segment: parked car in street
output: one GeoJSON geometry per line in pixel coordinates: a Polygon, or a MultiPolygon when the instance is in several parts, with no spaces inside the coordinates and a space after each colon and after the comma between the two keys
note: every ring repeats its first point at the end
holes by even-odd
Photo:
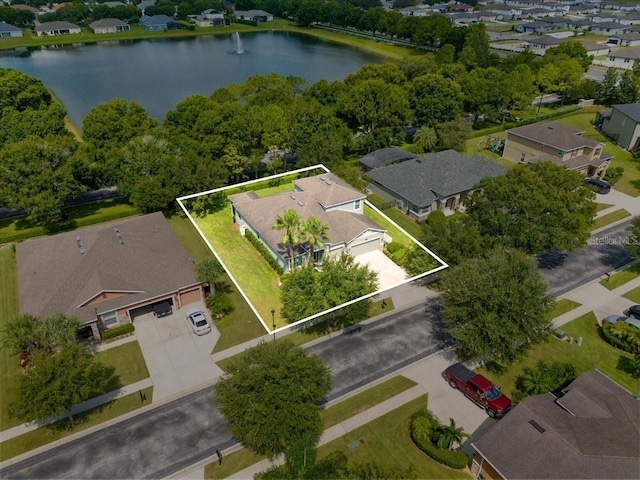
{"type": "Polygon", "coordinates": [[[595,191],[599,194],[605,194],[609,193],[611,189],[611,185],[606,181],[597,179],[587,178],[585,181],[586,184],[590,186],[595,187],[595,191]]]}
{"type": "Polygon", "coordinates": [[[479,406],[484,409],[491,418],[499,418],[505,415],[512,407],[512,401],[504,394],[484,376],[477,374],[470,370],[460,363],[456,363],[447,368],[442,374],[443,378],[448,381],[451,387],[461,390],[466,396],[479,406]]]}
{"type": "Polygon", "coordinates": [[[193,330],[196,335],[203,335],[211,331],[211,326],[208,320],[205,315],[202,311],[196,310],[198,311],[191,311],[186,314],[186,316],[192,326],[193,330]]]}

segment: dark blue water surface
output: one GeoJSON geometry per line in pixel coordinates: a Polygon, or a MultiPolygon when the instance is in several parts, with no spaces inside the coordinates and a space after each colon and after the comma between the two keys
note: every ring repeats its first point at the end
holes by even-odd
{"type": "Polygon", "coordinates": [[[322,79],[341,80],[367,63],[381,62],[382,57],[359,50],[304,35],[284,32],[264,32],[252,34],[240,34],[245,54],[235,54],[236,46],[231,34],[227,36],[205,36],[183,39],[157,39],[109,42],[38,49],[20,57],[19,52],[0,52],[0,67],[16,69],[41,79],[62,101],[73,123],[81,127],[82,120],[92,108],[115,97],[138,101],[155,118],[163,120],[166,112],[190,95],[199,94],[207,96],[217,89],[235,83],[243,83],[250,75],[274,72],[284,76],[294,75],[306,79],[310,84],[322,79]]]}

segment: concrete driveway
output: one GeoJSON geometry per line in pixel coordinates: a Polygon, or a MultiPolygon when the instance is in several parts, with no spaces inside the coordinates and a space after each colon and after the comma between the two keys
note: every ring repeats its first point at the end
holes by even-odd
{"type": "Polygon", "coordinates": [[[135,333],[147,365],[154,388],[153,403],[212,382],[224,372],[215,365],[211,357],[211,353],[219,336],[214,324],[211,332],[202,336],[195,335],[185,314],[195,308],[207,312],[202,303],[198,302],[187,306],[166,317],[158,318],[151,316],[135,320],[135,333]]]}
{"type": "Polygon", "coordinates": [[[378,280],[379,280],[378,290],[384,290],[400,283],[409,278],[405,271],[384,254],[382,251],[377,250],[356,256],[355,261],[360,264],[369,266],[371,270],[377,271],[379,274],[378,280]]]}

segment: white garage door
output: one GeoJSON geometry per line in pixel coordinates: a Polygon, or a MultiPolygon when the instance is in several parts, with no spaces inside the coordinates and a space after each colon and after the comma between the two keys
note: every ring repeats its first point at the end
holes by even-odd
{"type": "Polygon", "coordinates": [[[349,254],[354,257],[360,255],[374,251],[379,250],[379,243],[380,241],[377,237],[368,241],[355,245],[351,246],[350,249],[349,254]]]}

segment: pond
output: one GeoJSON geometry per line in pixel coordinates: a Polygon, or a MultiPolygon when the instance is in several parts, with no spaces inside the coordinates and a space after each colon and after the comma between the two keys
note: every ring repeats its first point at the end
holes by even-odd
{"type": "Polygon", "coordinates": [[[364,64],[380,62],[383,57],[357,49],[291,32],[241,33],[242,54],[237,53],[237,41],[231,34],[224,36],[205,36],[176,39],[155,39],[128,41],[116,41],[36,49],[30,52],[0,52],[0,67],[12,68],[40,78],[61,100],[74,124],[81,127],[82,120],[92,108],[115,97],[138,101],[154,117],[162,121],[167,111],[190,95],[200,94],[207,96],[217,89],[235,83],[243,83],[250,75],[275,73],[302,77],[311,84],[322,79],[330,81],[339,80],[356,71],[364,64]]]}

